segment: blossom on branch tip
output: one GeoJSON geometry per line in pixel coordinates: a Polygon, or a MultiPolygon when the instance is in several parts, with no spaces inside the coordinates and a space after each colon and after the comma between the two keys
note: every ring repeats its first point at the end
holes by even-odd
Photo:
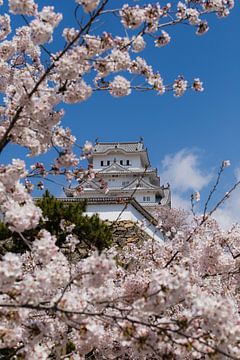
{"type": "Polygon", "coordinates": [[[173,85],[173,89],[175,94],[174,95],[174,96],[179,97],[181,96],[186,92],[188,83],[181,75],[178,79],[176,79],[173,85]]]}
{"type": "Polygon", "coordinates": [[[190,8],[186,9],[186,15],[188,19],[190,24],[193,25],[197,25],[201,22],[200,17],[199,19],[200,13],[195,9],[190,8]]]}
{"type": "Polygon", "coordinates": [[[91,142],[87,141],[86,141],[83,147],[82,152],[83,152],[83,156],[88,158],[92,156],[93,148],[93,144],[91,142]]]}
{"type": "Polygon", "coordinates": [[[147,82],[151,85],[152,85],[154,90],[158,91],[159,96],[160,95],[163,95],[165,92],[165,87],[163,83],[163,81],[160,74],[158,73],[154,74],[152,74],[147,77],[147,82]]]}
{"type": "Polygon", "coordinates": [[[120,97],[129,95],[131,92],[131,87],[130,89],[131,84],[130,83],[127,79],[122,76],[119,75],[114,78],[114,80],[110,83],[109,87],[110,89],[109,91],[112,96],[116,97],[120,97]]]}
{"type": "Polygon", "coordinates": [[[32,192],[34,188],[34,184],[30,181],[27,179],[25,181],[25,186],[26,190],[30,193],[32,192]]]}
{"type": "Polygon", "coordinates": [[[187,7],[186,4],[185,4],[180,1],[179,1],[177,6],[177,10],[176,17],[179,19],[184,19],[186,15],[186,11],[187,7]]]}
{"type": "Polygon", "coordinates": [[[95,10],[95,8],[99,5],[100,1],[101,0],[76,0],[77,3],[83,6],[85,12],[90,12],[94,10],[95,10]]]}
{"type": "Polygon", "coordinates": [[[76,38],[79,33],[79,31],[77,29],[73,28],[65,28],[63,31],[62,37],[63,36],[67,42],[71,42],[76,38]]]}
{"type": "Polygon", "coordinates": [[[44,188],[44,183],[41,181],[40,180],[37,184],[37,186],[38,190],[42,191],[44,188]]]}
{"type": "Polygon", "coordinates": [[[133,52],[140,52],[145,48],[146,44],[143,37],[139,35],[136,38],[135,35],[132,39],[132,44],[133,52]]]}
{"type": "Polygon", "coordinates": [[[191,88],[197,92],[201,92],[205,89],[203,88],[203,84],[198,77],[197,79],[196,77],[196,80],[195,78],[192,86],[193,87],[191,88]]]}
{"type": "Polygon", "coordinates": [[[11,12],[14,14],[31,15],[35,15],[38,7],[37,4],[35,4],[34,0],[8,0],[10,11],[11,12]]]}
{"type": "Polygon", "coordinates": [[[135,29],[139,27],[144,21],[145,20],[145,16],[144,9],[143,9],[137,5],[133,7],[131,7],[127,4],[125,4],[120,12],[121,20],[125,28],[135,29]]]}
{"type": "Polygon", "coordinates": [[[191,197],[193,201],[194,199],[195,201],[198,202],[200,201],[200,192],[196,191],[194,194],[193,193],[191,197]]]}
{"type": "Polygon", "coordinates": [[[225,168],[225,167],[229,167],[231,164],[230,160],[224,160],[222,163],[222,167],[225,168]]]}
{"type": "Polygon", "coordinates": [[[209,29],[209,27],[207,21],[201,21],[198,26],[196,33],[198,35],[202,35],[206,33],[209,29]]]}
{"type": "Polygon", "coordinates": [[[11,23],[10,16],[7,14],[3,15],[0,15],[0,40],[2,40],[6,38],[9,34],[11,31],[11,23]]]}
{"type": "Polygon", "coordinates": [[[156,47],[160,47],[165,46],[170,42],[171,38],[170,36],[166,31],[162,30],[162,34],[156,39],[158,40],[155,40],[155,45],[156,47]]]}
{"type": "Polygon", "coordinates": [[[77,166],[79,162],[79,160],[75,154],[70,149],[67,150],[60,153],[58,158],[56,160],[55,164],[57,167],[58,168],[64,168],[77,166]]]}

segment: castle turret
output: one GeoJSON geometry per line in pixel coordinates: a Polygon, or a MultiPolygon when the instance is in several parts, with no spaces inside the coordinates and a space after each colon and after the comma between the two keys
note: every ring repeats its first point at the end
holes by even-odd
{"type": "Polygon", "coordinates": [[[160,185],[160,179],[157,173],[157,169],[151,167],[147,149],[145,148],[142,140],[138,142],[96,142],[91,161],[94,171],[96,175],[94,179],[84,179],[80,184],[82,191],[78,192],[74,195],[73,189],[65,189],[66,196],[76,196],[83,199],[104,198],[133,198],[146,209],[159,204],[170,206],[171,202],[170,189],[160,185]],[[107,194],[106,188],[103,184],[107,184],[107,194]]]}

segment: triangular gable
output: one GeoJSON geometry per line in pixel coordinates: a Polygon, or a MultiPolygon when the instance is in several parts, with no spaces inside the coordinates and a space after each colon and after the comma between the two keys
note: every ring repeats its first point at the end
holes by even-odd
{"type": "Polygon", "coordinates": [[[106,167],[98,172],[98,173],[107,172],[111,173],[112,172],[118,172],[131,173],[131,171],[120,165],[114,162],[110,166],[106,167]]]}
{"type": "Polygon", "coordinates": [[[84,179],[83,181],[79,183],[79,186],[83,186],[82,187],[87,189],[88,188],[92,188],[94,190],[99,190],[100,188],[100,184],[97,180],[91,179],[88,180],[84,179]]]}
{"type": "Polygon", "coordinates": [[[149,183],[143,179],[140,180],[139,178],[135,179],[130,183],[126,186],[121,189],[128,190],[130,190],[135,189],[138,184],[139,190],[141,187],[145,189],[156,190],[161,189],[157,186],[155,186],[149,183]],[[144,186],[141,186],[142,185],[144,186]]]}

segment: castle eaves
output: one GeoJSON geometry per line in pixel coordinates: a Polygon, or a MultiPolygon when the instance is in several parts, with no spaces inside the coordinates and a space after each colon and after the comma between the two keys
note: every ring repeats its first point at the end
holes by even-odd
{"type": "Polygon", "coordinates": [[[114,150],[118,149],[122,150],[126,152],[135,152],[144,151],[144,144],[141,142],[97,142],[94,148],[94,153],[104,153],[110,150],[114,150]]]}

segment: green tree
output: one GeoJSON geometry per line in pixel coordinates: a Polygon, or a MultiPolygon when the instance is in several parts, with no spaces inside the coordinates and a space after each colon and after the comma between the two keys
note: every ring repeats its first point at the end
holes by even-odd
{"type": "MultiPolygon", "coordinates": [[[[100,251],[111,245],[112,239],[112,234],[110,229],[103,221],[102,222],[97,214],[90,217],[84,214],[86,204],[84,201],[76,202],[63,202],[54,197],[47,191],[46,191],[42,198],[37,200],[37,205],[42,209],[43,217],[40,223],[36,229],[24,232],[23,235],[28,241],[32,241],[37,234],[42,228],[48,230],[51,234],[56,236],[57,240],[56,244],[60,247],[64,247],[64,246],[68,232],[66,229],[67,226],[73,224],[75,225],[71,233],[79,239],[81,245],[85,244],[86,248],[96,247],[100,251]],[[66,225],[65,227],[61,226],[62,221],[64,221],[66,225]]],[[[0,252],[3,253],[7,251],[21,252],[26,250],[26,246],[19,235],[16,233],[12,233],[4,222],[0,222],[0,252]]]]}

